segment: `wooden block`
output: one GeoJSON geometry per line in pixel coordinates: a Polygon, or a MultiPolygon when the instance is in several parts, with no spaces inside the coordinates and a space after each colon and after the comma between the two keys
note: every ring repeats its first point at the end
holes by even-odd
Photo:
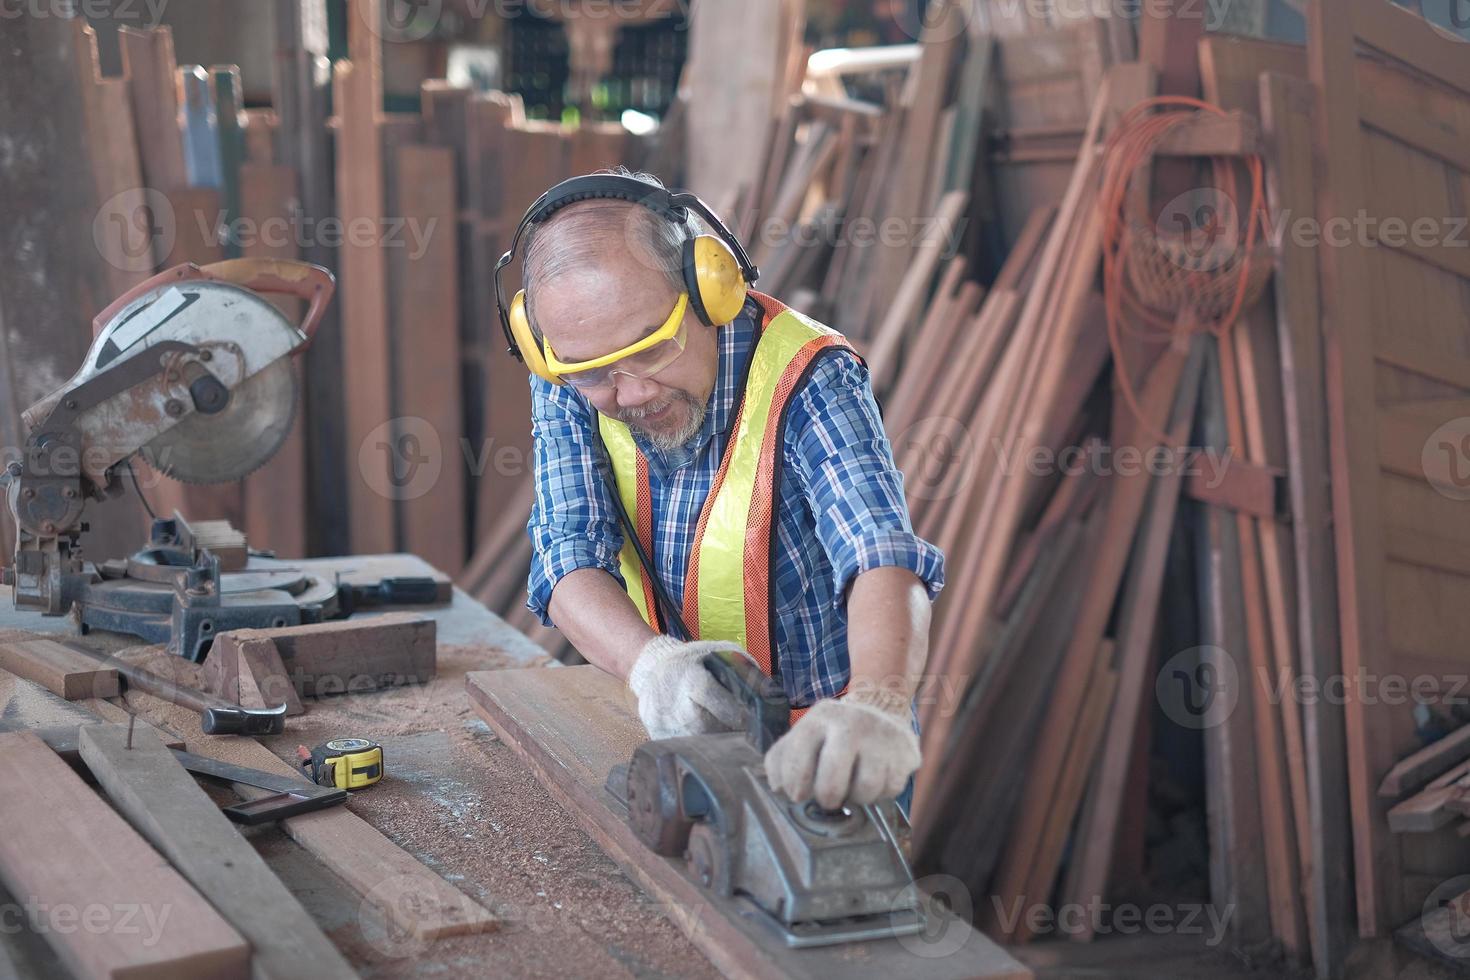
{"type": "Polygon", "coordinates": [[[246,707],[259,708],[287,704],[287,716],[301,715],[305,710],[273,640],[267,637],[251,635],[252,631],[232,631],[218,635],[206,660],[206,681],[217,696],[246,707]]]}
{"type": "Polygon", "coordinates": [[[956,919],[943,923],[947,944],[954,938],[955,951],[947,956],[927,957],[895,939],[796,951],[782,946],[765,926],[739,911],[733,902],[713,896],[688,877],[683,862],[654,855],[636,837],[626,821],[626,808],[604,788],[609,768],[626,762],[646,736],[624,684],[591,665],[554,670],[532,669],[471,672],[465,682],[477,712],[523,758],[547,789],[649,894],[674,912],[674,921],[720,970],[728,976],[802,978],[903,978],[921,980],[954,977],[1031,977],[1031,972],[982,935],[956,919]]]}
{"type": "Polygon", "coordinates": [[[286,674],[301,697],[367,691],[382,687],[426,682],[436,674],[436,624],[432,620],[406,613],[392,613],[373,617],[273,629],[233,631],[234,642],[240,644],[259,639],[272,641],[286,674]]]}
{"type": "Polygon", "coordinates": [[[0,822],[7,830],[0,838],[0,877],[11,894],[47,904],[55,917],[74,907],[79,922],[93,922],[99,908],[117,928],[48,928],[42,934],[69,969],[80,978],[190,978],[202,976],[243,979],[249,975],[250,946],[167,862],[36,736],[29,733],[0,734],[0,822]],[[124,914],[135,928],[122,929],[124,914]]]}
{"type": "Polygon", "coordinates": [[[35,682],[67,700],[97,697],[102,698],[117,696],[120,690],[117,670],[99,665],[97,660],[53,640],[35,638],[31,639],[10,639],[0,642],[0,666],[16,675],[35,682]]]}
{"type": "Polygon", "coordinates": [[[134,730],[130,748],[126,725],[99,725],[80,730],[81,756],[114,805],[253,946],[255,975],[273,978],[312,977],[352,978],[356,973],[257,852],[153,733],[134,730]]]}

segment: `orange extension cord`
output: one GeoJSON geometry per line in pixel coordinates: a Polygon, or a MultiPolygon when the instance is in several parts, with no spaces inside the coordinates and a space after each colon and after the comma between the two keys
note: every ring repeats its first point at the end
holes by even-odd
{"type": "MultiPolygon", "coordinates": [[[[1137,295],[1128,278],[1129,255],[1132,244],[1127,211],[1129,190],[1139,169],[1153,161],[1157,147],[1169,132],[1204,112],[1225,116],[1225,110],[1201,100],[1182,96],[1161,96],[1141,102],[1125,114],[1105,145],[1100,203],[1104,224],[1102,247],[1105,303],[1109,339],[1120,388],[1130,410],[1149,434],[1165,445],[1172,440],[1141,412],[1122,344],[1123,331],[1152,342],[1173,342],[1180,335],[1207,329],[1218,337],[1231,329],[1239,318],[1250,290],[1255,245],[1266,224],[1262,160],[1257,154],[1243,159],[1251,180],[1251,202],[1244,230],[1244,243],[1232,305],[1226,315],[1210,323],[1179,310],[1166,315],[1137,295]]],[[[1236,202],[1236,175],[1230,157],[1215,157],[1213,161],[1215,185],[1236,202]]],[[[1219,273],[1179,269],[1188,278],[1211,278],[1219,273]]]]}

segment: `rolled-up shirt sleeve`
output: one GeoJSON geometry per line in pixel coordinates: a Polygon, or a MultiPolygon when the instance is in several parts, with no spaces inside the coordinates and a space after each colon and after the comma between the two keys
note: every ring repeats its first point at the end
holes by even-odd
{"type": "Polygon", "coordinates": [[[879,566],[908,568],[924,583],[932,600],[944,586],[944,557],[940,550],[914,533],[904,496],[902,474],[897,468],[865,367],[854,356],[844,353],[821,357],[789,407],[783,448],[789,475],[799,481],[814,514],[818,536],[834,570],[834,605],[840,606],[854,576],[879,566]]]}
{"type": "Polygon", "coordinates": [[[531,380],[535,496],[527,528],[532,547],[527,606],[545,625],[553,625],[548,612],[552,592],[562,577],[580,568],[600,568],[622,581],[617,556],[622,544],[622,534],[593,436],[593,413],[575,393],[533,376],[531,380]]]}

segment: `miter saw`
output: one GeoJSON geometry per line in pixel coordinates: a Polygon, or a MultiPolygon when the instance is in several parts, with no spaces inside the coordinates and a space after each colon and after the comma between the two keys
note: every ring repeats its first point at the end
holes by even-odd
{"type": "Polygon", "coordinates": [[[190,484],[236,481],[269,461],[290,433],[298,398],[292,357],[308,348],[336,287],[330,271],[292,260],[238,259],[205,266],[181,265],[152,277],[116,300],[94,320],[95,340],[80,371],[66,383],[22,414],[27,433],[22,457],[0,475],[17,529],[14,566],[0,572],[0,580],[13,587],[14,604],[59,616],[76,607],[81,626],[133,634],[199,662],[217,633],[234,628],[284,626],[347,614],[356,603],[435,601],[435,583],[414,579],[343,591],[336,583],[248,552],[243,538],[220,522],[186,522],[180,515],[155,521],[147,546],[129,558],[94,564],[82,558],[78,545],[85,502],[121,495],[135,454],[159,472],[190,484]],[[300,324],[294,324],[262,294],[292,296],[308,304],[300,324]]]}
{"type": "Polygon", "coordinates": [[[628,766],[617,766],[609,776],[608,789],[627,804],[629,823],[639,838],[657,854],[685,859],[688,873],[707,890],[734,901],[742,912],[766,924],[788,946],[802,948],[917,934],[926,928],[922,901],[901,844],[909,828],[895,802],[827,810],[812,801],[795,803],[772,791],[762,770],[765,751],[789,729],[790,705],[779,682],[763,674],[748,654],[728,652],[707,655],[702,663],[725,688],[740,698],[746,709],[746,732],[700,735],[650,741],[637,748],[628,766]]]}

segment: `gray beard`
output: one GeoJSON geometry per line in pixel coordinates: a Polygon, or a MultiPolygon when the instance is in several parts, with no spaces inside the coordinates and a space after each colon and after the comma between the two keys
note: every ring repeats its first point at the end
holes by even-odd
{"type": "Polygon", "coordinates": [[[683,391],[676,391],[671,402],[681,402],[689,408],[686,424],[671,432],[652,432],[641,427],[638,422],[647,415],[649,410],[645,408],[621,410],[616,417],[636,430],[654,448],[662,453],[673,453],[687,445],[700,431],[705,417],[705,405],[683,391]]]}

